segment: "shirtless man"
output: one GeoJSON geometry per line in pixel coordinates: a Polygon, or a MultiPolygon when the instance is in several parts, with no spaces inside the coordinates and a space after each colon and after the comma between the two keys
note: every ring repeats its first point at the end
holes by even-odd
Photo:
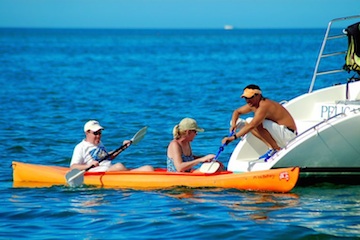
{"type": "Polygon", "coordinates": [[[240,115],[246,114],[250,112],[254,112],[254,118],[248,123],[237,133],[230,137],[225,137],[222,141],[222,143],[229,143],[238,138],[243,136],[249,132],[264,142],[270,149],[263,155],[258,158],[267,160],[283,147],[285,147],[288,141],[295,137],[297,133],[296,123],[288,111],[280,104],[264,97],[259,86],[251,84],[245,87],[241,98],[245,99],[247,103],[234,111],[232,117],[230,131],[236,131],[236,123],[240,115]]]}

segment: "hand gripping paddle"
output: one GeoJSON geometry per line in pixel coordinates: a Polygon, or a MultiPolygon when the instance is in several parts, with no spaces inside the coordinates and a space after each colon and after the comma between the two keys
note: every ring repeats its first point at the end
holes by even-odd
{"type": "MultiPolygon", "coordinates": [[[[220,167],[220,163],[218,162],[217,161],[220,154],[224,149],[224,148],[227,144],[228,143],[224,143],[219,149],[215,157],[211,162],[207,162],[202,164],[199,170],[200,172],[205,173],[211,174],[216,172],[219,168],[220,167]]],[[[229,137],[231,137],[235,132],[236,131],[232,131],[228,136],[229,137]]]]}

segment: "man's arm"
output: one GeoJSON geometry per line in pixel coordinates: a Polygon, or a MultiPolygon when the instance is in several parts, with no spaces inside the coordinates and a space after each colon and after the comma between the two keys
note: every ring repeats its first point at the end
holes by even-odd
{"type": "Polygon", "coordinates": [[[251,112],[251,108],[246,104],[247,105],[244,105],[238,108],[233,111],[231,123],[230,132],[235,131],[236,127],[236,123],[240,115],[241,115],[251,112]]]}
{"type": "MultiPolygon", "coordinates": [[[[268,105],[266,104],[261,104],[255,111],[253,119],[242,128],[241,128],[239,132],[234,134],[232,137],[225,137],[222,142],[225,143],[229,143],[236,139],[241,137],[251,131],[259,125],[264,121],[267,115],[268,109],[267,111],[268,105]]],[[[242,111],[246,111],[246,107],[247,105],[246,105],[242,107],[241,107],[234,111],[233,116],[233,117],[237,115],[235,115],[235,111],[242,113],[242,111]]],[[[248,105],[248,108],[251,112],[251,109],[248,105]]],[[[235,123],[235,128],[236,126],[236,121],[235,123]]]]}

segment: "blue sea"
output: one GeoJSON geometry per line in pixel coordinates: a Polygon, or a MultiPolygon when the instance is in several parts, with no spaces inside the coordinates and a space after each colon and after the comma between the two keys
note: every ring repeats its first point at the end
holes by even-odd
{"type": "MultiPolygon", "coordinates": [[[[208,30],[149,30],[43,29],[0,29],[0,76],[1,110],[0,118],[2,150],[1,157],[3,162],[1,170],[0,187],[2,202],[0,210],[0,239],[346,239],[360,239],[360,186],[323,183],[307,186],[297,186],[289,193],[268,193],[208,188],[202,189],[179,188],[145,191],[87,186],[76,188],[60,186],[34,188],[13,186],[11,162],[16,161],[49,165],[68,166],[74,146],[83,139],[83,125],[87,120],[96,119],[105,127],[102,140],[108,150],[115,149],[144,126],[148,126],[147,134],[139,144],[131,146],[115,160],[131,168],[147,164],[157,167],[166,167],[166,146],[172,138],[172,128],[184,117],[194,117],[205,132],[199,133],[192,144],[193,152],[198,155],[216,153],[221,145],[221,139],[228,134],[230,118],[233,110],[244,103],[240,97],[243,87],[252,83],[260,85],[265,96],[278,101],[289,100],[308,91],[318,53],[326,29],[208,30]]],[[[218,158],[226,164],[235,144],[229,144],[218,158]]],[[[347,80],[342,78],[327,80],[318,84],[317,88],[347,80]]],[[[345,63],[339,62],[339,68],[345,63]]]]}

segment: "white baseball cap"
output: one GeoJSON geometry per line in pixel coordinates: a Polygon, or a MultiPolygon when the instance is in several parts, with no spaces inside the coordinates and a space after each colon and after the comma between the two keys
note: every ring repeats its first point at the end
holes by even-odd
{"type": "Polygon", "coordinates": [[[101,130],[104,130],[104,128],[100,125],[98,121],[94,120],[91,120],[87,122],[84,126],[84,132],[88,132],[86,131],[90,130],[94,132],[101,130]]]}

